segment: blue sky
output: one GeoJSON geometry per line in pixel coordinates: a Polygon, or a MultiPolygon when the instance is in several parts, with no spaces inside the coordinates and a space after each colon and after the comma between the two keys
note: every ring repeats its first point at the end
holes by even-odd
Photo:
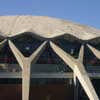
{"type": "Polygon", "coordinates": [[[83,24],[84,24],[95,27],[100,29],[100,0],[0,0],[0,15],[35,15],[50,16],[54,17],[61,18],[69,20],[83,24]]]}

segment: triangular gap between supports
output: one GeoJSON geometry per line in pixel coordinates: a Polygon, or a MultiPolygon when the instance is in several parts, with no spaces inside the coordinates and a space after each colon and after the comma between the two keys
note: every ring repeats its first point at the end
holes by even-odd
{"type": "Polygon", "coordinates": [[[99,67],[100,65],[100,61],[93,53],[86,45],[85,47],[85,48],[84,52],[85,50],[84,55],[84,61],[83,62],[86,67],[87,70],[89,67],[96,68],[94,67],[99,67]]]}
{"type": "Polygon", "coordinates": [[[32,70],[36,71],[40,71],[40,72],[45,71],[49,72],[47,71],[53,72],[51,71],[56,72],[72,72],[72,71],[69,66],[66,66],[66,65],[62,59],[54,52],[50,46],[49,42],[48,42],[45,49],[36,62],[35,65],[32,63],[32,70]],[[40,65],[42,66],[39,66],[40,65]]]}
{"type": "Polygon", "coordinates": [[[75,41],[68,40],[64,37],[60,37],[62,38],[59,38],[53,41],[53,43],[54,43],[60,47],[65,51],[75,58],[78,58],[78,54],[81,46],[82,45],[82,41],[74,40],[75,41]]]}
{"type": "Polygon", "coordinates": [[[29,57],[40,45],[45,41],[43,40],[41,40],[35,37],[30,33],[26,32],[26,33],[21,34],[15,37],[10,38],[10,39],[15,45],[19,50],[20,52],[21,50],[21,52],[25,57],[29,57]]]}
{"type": "Polygon", "coordinates": [[[95,49],[100,50],[100,37],[98,41],[98,38],[94,43],[93,41],[89,41],[88,44],[94,47],[95,49]]]}

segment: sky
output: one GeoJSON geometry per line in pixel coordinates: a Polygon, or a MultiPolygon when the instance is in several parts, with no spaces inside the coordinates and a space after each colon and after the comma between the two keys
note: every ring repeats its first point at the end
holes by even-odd
{"type": "Polygon", "coordinates": [[[0,0],[0,15],[25,15],[42,16],[48,16],[60,18],[67,20],[71,20],[71,21],[87,25],[100,29],[100,0],[0,0]]]}

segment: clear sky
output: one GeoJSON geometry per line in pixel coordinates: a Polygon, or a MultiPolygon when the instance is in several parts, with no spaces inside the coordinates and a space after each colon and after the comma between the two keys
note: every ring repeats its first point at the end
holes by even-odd
{"type": "Polygon", "coordinates": [[[100,29],[100,0],[0,0],[0,15],[35,15],[50,16],[54,17],[61,18],[69,20],[80,23],[95,27],[100,29]]]}

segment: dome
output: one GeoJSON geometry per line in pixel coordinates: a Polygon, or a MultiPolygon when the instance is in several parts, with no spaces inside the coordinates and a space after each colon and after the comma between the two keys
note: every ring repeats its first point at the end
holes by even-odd
{"type": "Polygon", "coordinates": [[[27,32],[31,32],[31,33],[39,36],[45,38],[52,38],[57,37],[63,35],[67,35],[65,36],[69,35],[73,36],[79,39],[86,40],[92,39],[95,38],[100,37],[100,31],[99,29],[95,29],[95,28],[83,25],[76,23],[74,23],[70,21],[60,19],[44,16],[0,16],[0,36],[3,37],[11,37],[27,32]]]}

